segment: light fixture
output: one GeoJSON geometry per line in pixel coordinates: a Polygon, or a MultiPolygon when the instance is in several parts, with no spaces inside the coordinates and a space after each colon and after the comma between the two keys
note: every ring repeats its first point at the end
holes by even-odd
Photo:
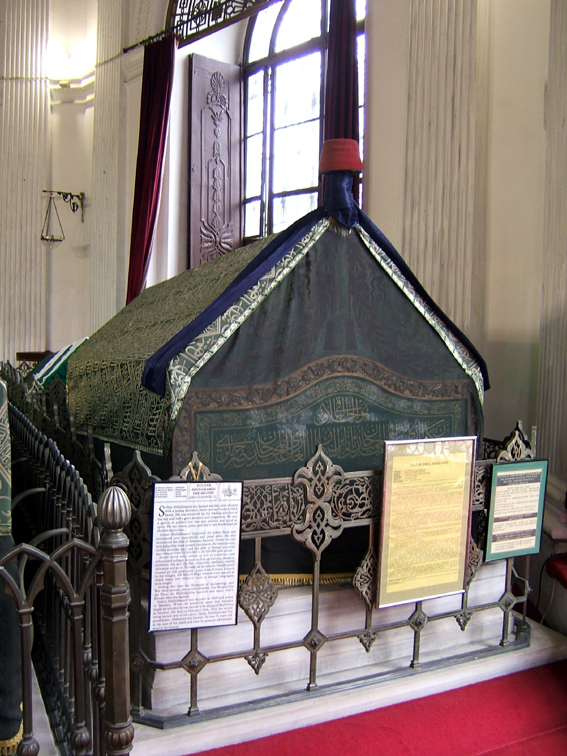
{"type": "Polygon", "coordinates": [[[43,193],[48,194],[49,198],[46,213],[41,232],[41,240],[51,247],[65,239],[65,235],[54,198],[58,197],[62,198],[64,202],[68,203],[73,213],[81,209],[81,222],[84,222],[84,193],[76,194],[53,190],[43,190],[43,193]]]}

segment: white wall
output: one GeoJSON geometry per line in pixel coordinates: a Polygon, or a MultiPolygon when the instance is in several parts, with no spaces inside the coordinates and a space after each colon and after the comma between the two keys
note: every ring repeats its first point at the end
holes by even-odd
{"type": "MultiPolygon", "coordinates": [[[[478,332],[470,335],[487,362],[492,387],[485,395],[485,435],[499,439],[508,434],[520,418],[528,431],[536,421],[539,319],[540,315],[545,171],[544,88],[548,66],[550,0],[500,0],[487,3],[488,21],[487,225],[484,249],[484,301],[476,305],[482,308],[478,332]]],[[[366,210],[402,254],[407,119],[409,34],[412,0],[382,0],[368,4],[368,73],[365,190],[366,210]]]]}
{"type": "Polygon", "coordinates": [[[519,418],[528,432],[536,422],[539,332],[542,284],[545,162],[546,140],[544,117],[544,96],[548,65],[550,6],[549,0],[499,0],[490,4],[489,175],[486,301],[484,342],[479,345],[488,364],[493,387],[486,395],[487,435],[500,439],[519,418]]]}
{"type": "Polygon", "coordinates": [[[176,54],[175,71],[170,111],[170,119],[166,159],[154,249],[147,280],[149,286],[183,271],[187,268],[188,250],[188,192],[189,170],[189,131],[187,117],[189,110],[189,56],[194,53],[227,63],[240,63],[246,26],[246,21],[230,26],[202,39],[178,49],[176,54]]]}
{"type": "Polygon", "coordinates": [[[83,222],[80,211],[72,213],[68,204],[57,200],[59,214],[66,238],[47,252],[49,273],[48,283],[49,319],[46,348],[55,350],[89,334],[91,254],[91,205],[94,90],[94,72],[96,37],[97,1],[93,0],[77,3],[66,0],[50,0],[49,33],[46,72],[51,82],[51,168],[50,189],[78,194],[84,191],[85,197],[83,222]]]}
{"type": "MultiPolygon", "coordinates": [[[[485,261],[485,299],[480,337],[475,334],[476,345],[487,360],[492,386],[486,397],[486,435],[501,438],[521,419],[528,430],[535,421],[537,382],[545,155],[544,96],[549,40],[549,0],[500,0],[488,4],[488,210],[485,261]]],[[[367,212],[401,251],[405,167],[410,0],[368,0],[368,50],[365,203],[367,212]]],[[[51,289],[50,348],[56,348],[88,333],[89,275],[96,275],[96,262],[90,260],[89,185],[92,162],[92,104],[65,103],[52,106],[52,178],[54,188],[87,192],[84,227],[65,207],[61,213],[68,239],[52,252],[51,289]]],[[[244,22],[178,50],[168,148],[155,251],[148,283],[157,282],[184,269],[187,251],[187,133],[188,56],[192,51],[229,62],[238,62],[245,28],[244,22]]],[[[124,83],[122,133],[125,144],[122,175],[121,245],[128,246],[134,181],[141,82],[141,49],[124,55],[122,66],[124,83]]],[[[92,37],[96,0],[77,5],[69,0],[52,0],[51,36],[65,40],[69,51],[81,38],[88,49],[92,37]]],[[[131,34],[143,33],[163,15],[165,3],[133,2],[129,6],[131,34]]]]}

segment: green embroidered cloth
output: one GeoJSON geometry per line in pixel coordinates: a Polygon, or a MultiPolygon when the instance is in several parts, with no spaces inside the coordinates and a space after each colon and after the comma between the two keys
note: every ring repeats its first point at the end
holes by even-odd
{"type": "Polygon", "coordinates": [[[209,305],[259,252],[270,241],[268,237],[147,289],[90,337],[69,359],[67,367],[67,385],[69,408],[74,417],[77,431],[86,433],[88,426],[92,426],[96,437],[158,454],[165,453],[169,441],[172,404],[175,398],[170,383],[164,398],[142,387],[141,379],[145,361],[158,349],[209,305]]]}
{"type": "MultiPolygon", "coordinates": [[[[85,432],[90,424],[96,437],[159,454],[166,454],[190,387],[214,389],[220,397],[210,401],[232,404],[236,389],[290,377],[315,361],[324,359],[328,377],[342,371],[327,359],[350,355],[377,364],[379,368],[358,366],[354,373],[365,381],[367,369],[384,389],[394,380],[394,394],[410,394],[413,400],[458,399],[471,407],[457,423],[454,408],[444,407],[443,423],[455,433],[480,432],[482,423],[483,378],[478,363],[414,289],[384,251],[358,226],[346,238],[333,231],[328,217],[319,221],[272,269],[170,362],[165,398],[141,386],[141,377],[146,360],[187,324],[197,317],[271,240],[266,238],[148,289],[98,331],[70,357],[68,365],[68,399],[77,430],[85,432]],[[387,374],[378,379],[373,373],[384,366],[387,374]]],[[[379,427],[394,420],[388,399],[372,395],[362,413],[373,418],[365,428],[368,439],[374,438],[379,427]]],[[[302,398],[317,424],[336,391],[329,383],[329,395],[316,406],[308,394],[302,398]]],[[[412,435],[422,426],[423,405],[416,403],[411,413],[412,435]]],[[[267,415],[260,422],[269,438],[279,429],[267,415]]],[[[187,441],[193,443],[200,422],[195,414],[187,441]]],[[[405,409],[398,420],[400,438],[404,436],[405,409]]],[[[238,419],[233,422],[249,427],[257,421],[238,419]]],[[[236,449],[237,436],[229,440],[232,451],[236,449]]],[[[203,416],[202,433],[210,421],[203,416]]],[[[367,392],[361,383],[354,392],[367,392]]]]}
{"type": "Polygon", "coordinates": [[[0,379],[0,535],[11,535],[11,458],[10,437],[8,421],[8,406],[6,384],[0,379]]]}

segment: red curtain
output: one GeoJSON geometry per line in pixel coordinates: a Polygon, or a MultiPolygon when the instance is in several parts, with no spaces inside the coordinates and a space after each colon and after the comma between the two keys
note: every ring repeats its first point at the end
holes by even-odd
{"type": "Polygon", "coordinates": [[[142,86],[138,151],[133,210],[126,305],[144,289],[150,258],[160,193],[163,159],[165,148],[176,44],[175,36],[170,36],[145,46],[142,86]]]}
{"type": "MultiPolygon", "coordinates": [[[[355,0],[331,0],[330,11],[327,70],[324,119],[324,139],[345,138],[359,140],[358,89],[358,73],[356,40],[357,28],[355,0]]],[[[354,197],[358,202],[358,180],[355,180],[353,188],[354,197]]]]}

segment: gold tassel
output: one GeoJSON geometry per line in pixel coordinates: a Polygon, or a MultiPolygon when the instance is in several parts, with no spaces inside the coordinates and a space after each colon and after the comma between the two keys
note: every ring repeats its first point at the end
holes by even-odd
{"type": "MultiPolygon", "coordinates": [[[[312,574],[270,574],[269,577],[276,586],[283,587],[294,587],[299,586],[312,585],[313,579],[312,574]]],[[[329,573],[320,576],[320,584],[336,584],[352,582],[355,573],[329,573]]],[[[241,585],[246,579],[247,575],[239,575],[239,581],[241,585]]]]}
{"type": "Polygon", "coordinates": [[[17,753],[17,749],[19,744],[22,739],[23,735],[23,720],[18,732],[15,736],[8,740],[0,741],[0,756],[13,756],[17,753]]]}

